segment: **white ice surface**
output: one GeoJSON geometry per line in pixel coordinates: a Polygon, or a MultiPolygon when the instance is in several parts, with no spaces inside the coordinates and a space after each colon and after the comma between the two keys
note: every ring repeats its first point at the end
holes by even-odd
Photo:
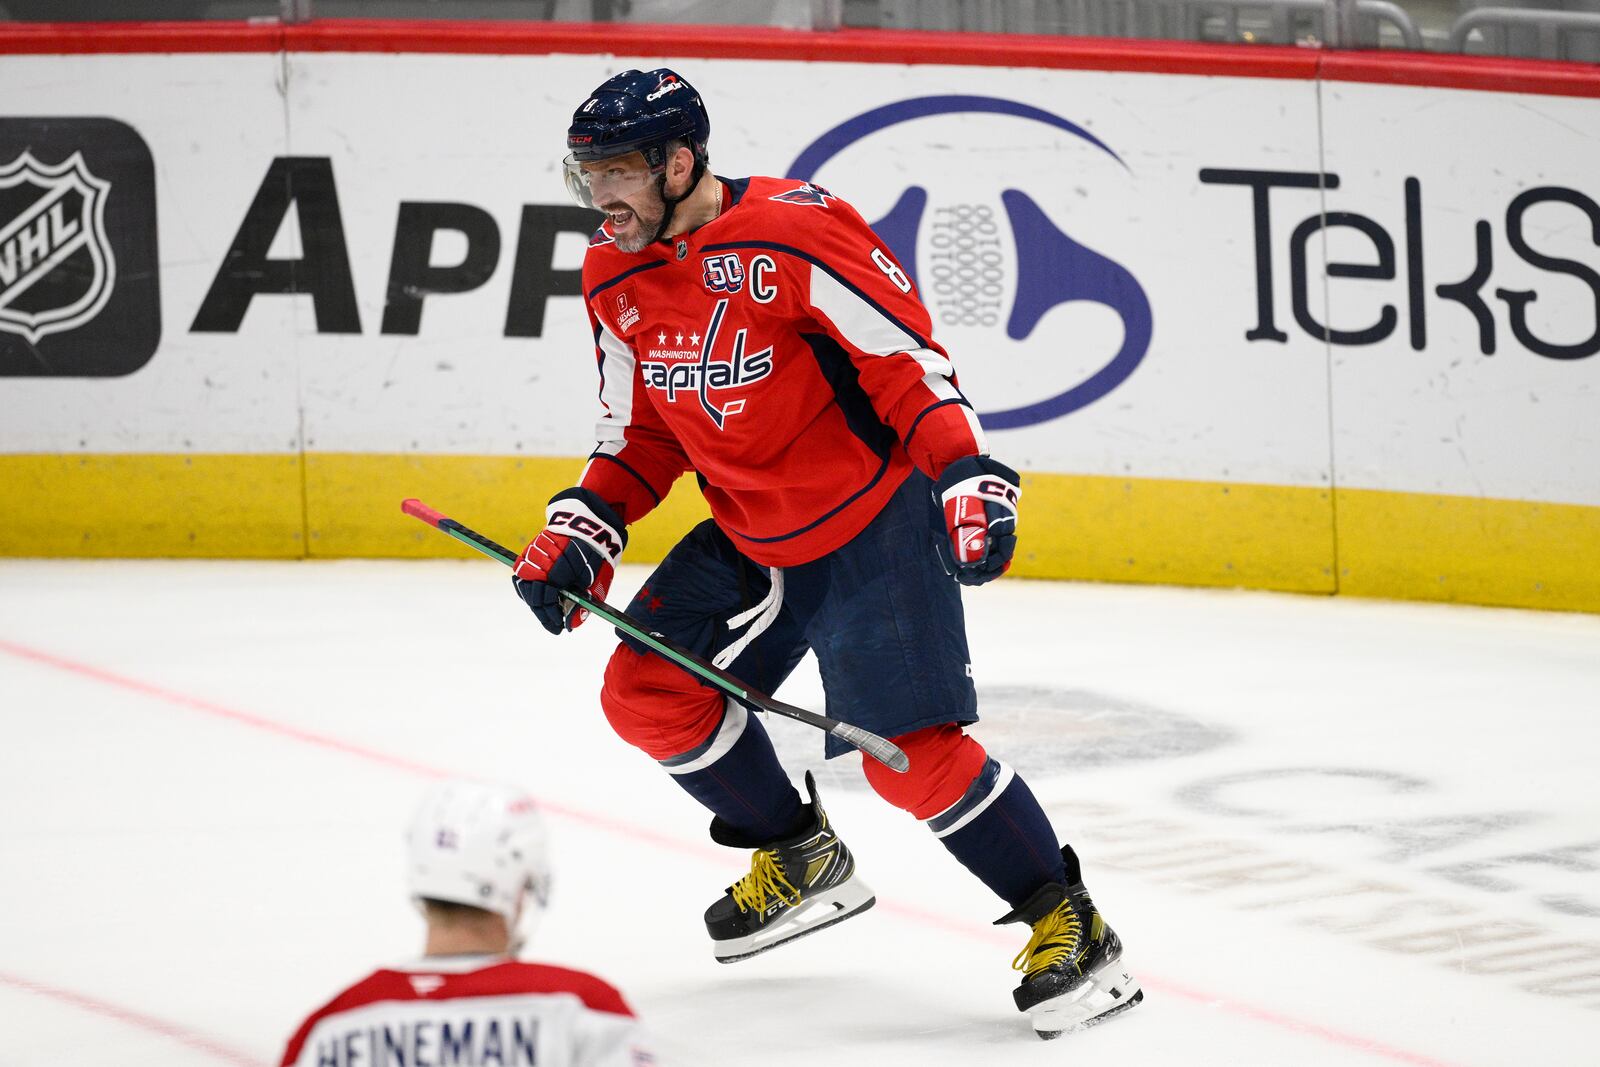
{"type": "MultiPolygon", "coordinates": [[[[988,718],[974,733],[1021,771],[1084,860],[1089,883],[1149,994],[1143,1006],[1100,1028],[1041,1044],[1011,1006],[1009,962],[1026,931],[988,925],[1005,909],[912,820],[866,792],[855,759],[835,760],[820,776],[829,809],[879,896],[878,908],[831,931],[732,967],[713,962],[699,914],[748,861],[705,838],[706,816],[650,762],[611,734],[595,698],[611,639],[598,623],[556,640],[537,628],[492,563],[0,562],[0,1065],[274,1063],[297,1020],[352,978],[416,952],[421,928],[400,886],[400,829],[429,775],[460,774],[521,783],[545,802],[555,842],[556,897],[527,954],[594,970],[621,987],[654,1031],[665,1063],[680,1065],[1282,1065],[1592,1065],[1600,1056],[1600,617],[1255,594],[1007,581],[966,596],[976,675],[988,718]]],[[[768,723],[793,774],[820,762],[820,735],[784,721],[768,723]]],[[[808,660],[780,695],[820,710],[821,690],[808,660]]],[[[611,600],[622,603],[645,572],[625,567],[611,600]]]]}

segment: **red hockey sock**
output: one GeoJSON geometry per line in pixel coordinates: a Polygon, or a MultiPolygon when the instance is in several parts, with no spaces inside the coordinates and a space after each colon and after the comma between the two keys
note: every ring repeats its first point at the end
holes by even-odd
{"type": "Polygon", "coordinates": [[[763,726],[742,705],[700,685],[679,668],[653,655],[637,653],[623,644],[614,653],[607,670],[601,705],[617,734],[657,760],[677,784],[716,816],[725,838],[749,840],[750,848],[788,836],[810,821],[810,813],[779,762],[763,726]]]}
{"type": "Polygon", "coordinates": [[[909,757],[910,767],[905,773],[898,773],[867,757],[863,757],[866,778],[874,790],[887,801],[921,819],[928,819],[958,802],[985,765],[987,754],[979,743],[955,724],[941,724],[891,738],[909,757]]]}
{"type": "Polygon", "coordinates": [[[601,705],[611,726],[620,737],[659,761],[674,758],[703,744],[723,721],[725,697],[700,684],[678,667],[655,655],[637,652],[625,645],[619,645],[608,663],[601,695],[601,705]]]}

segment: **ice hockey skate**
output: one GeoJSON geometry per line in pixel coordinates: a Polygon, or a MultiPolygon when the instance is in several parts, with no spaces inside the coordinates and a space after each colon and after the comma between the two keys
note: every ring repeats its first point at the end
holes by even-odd
{"type": "Polygon", "coordinates": [[[1018,1009],[1027,1013],[1038,1036],[1046,1040],[1093,1025],[1136,1005],[1144,999],[1140,985],[1121,964],[1122,944],[1098,912],[1083,884],[1079,882],[1069,885],[1051,884],[1041,887],[1027,902],[995,923],[1028,922],[1033,928],[1032,936],[1012,965],[1026,975],[1013,994],[1018,1009]]]}
{"type": "Polygon", "coordinates": [[[817,798],[813,776],[808,771],[805,778],[813,820],[804,831],[787,839],[765,844],[746,841],[719,822],[713,822],[712,835],[718,843],[738,847],[756,847],[750,873],[733,885],[706,912],[705,919],[718,961],[728,963],[745,959],[840,922],[871,907],[876,901],[872,891],[857,875],[853,857],[834,830],[817,798]]]}

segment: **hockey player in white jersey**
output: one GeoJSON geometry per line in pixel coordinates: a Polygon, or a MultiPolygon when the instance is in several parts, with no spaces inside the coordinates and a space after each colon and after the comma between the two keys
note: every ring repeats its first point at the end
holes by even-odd
{"type": "Polygon", "coordinates": [[[656,1063],[633,1012],[617,990],[592,974],[515,959],[524,932],[546,903],[550,879],[545,832],[534,801],[514,788],[450,781],[429,789],[407,833],[409,888],[427,923],[424,956],[412,962],[376,970],[315,1011],[294,1033],[281,1060],[283,1067],[477,1067],[491,1063],[500,1067],[643,1067],[656,1063]]]}

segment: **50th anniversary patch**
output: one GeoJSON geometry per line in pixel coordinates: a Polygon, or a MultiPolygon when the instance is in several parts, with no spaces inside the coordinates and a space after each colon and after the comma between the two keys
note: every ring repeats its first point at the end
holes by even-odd
{"type": "Polygon", "coordinates": [[[134,128],[107,118],[0,118],[0,376],[107,377],[132,374],[153,357],[161,337],[154,170],[149,148],[134,128]]]}

